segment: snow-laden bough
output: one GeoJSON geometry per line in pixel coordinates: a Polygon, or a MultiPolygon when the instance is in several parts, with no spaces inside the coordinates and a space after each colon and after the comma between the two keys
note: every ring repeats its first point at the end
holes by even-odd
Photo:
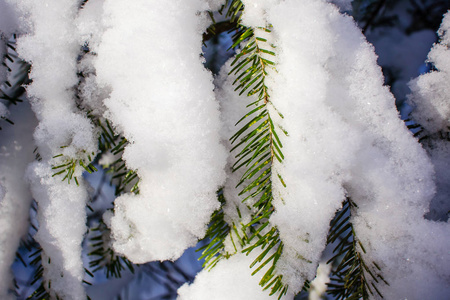
{"type": "MultiPolygon", "coordinates": [[[[270,218],[270,224],[278,229],[284,248],[276,266],[277,272],[283,276],[283,282],[290,287],[286,297],[291,297],[301,290],[305,281],[313,279],[326,242],[330,221],[348,196],[357,206],[351,218],[355,233],[365,250],[359,249],[366,261],[376,263],[389,285],[382,283],[376,286],[386,298],[412,298],[434,295],[438,298],[444,294],[437,286],[446,286],[445,261],[448,257],[447,224],[429,222],[423,217],[435,192],[433,167],[425,152],[400,119],[393,96],[383,84],[383,76],[372,46],[365,39],[351,18],[340,13],[336,7],[324,1],[245,1],[242,24],[256,28],[271,25],[270,39],[276,48],[277,72],[267,71],[267,83],[270,95],[270,101],[274,108],[270,113],[275,127],[283,128],[288,134],[279,134],[285,159],[273,162],[272,183],[274,212],[270,218]],[[426,259],[420,258],[424,252],[429,253],[426,259]],[[277,179],[279,174],[284,182],[277,179]]],[[[234,123],[247,113],[246,105],[256,100],[252,97],[239,96],[232,83],[236,78],[227,75],[232,68],[229,62],[222,71],[221,89],[218,93],[223,109],[223,120],[233,120],[225,123],[223,132],[232,135],[234,123]]],[[[246,224],[252,209],[240,203],[243,197],[232,191],[242,174],[234,172],[225,187],[225,219],[237,224],[246,224]]],[[[209,271],[204,270],[199,276],[204,295],[214,298],[224,290],[203,286],[209,271]]],[[[197,295],[197,281],[189,287],[182,287],[179,299],[190,299],[188,290],[197,295]]],[[[247,295],[250,288],[257,294],[261,288],[248,277],[248,284],[242,285],[247,295]]],[[[221,260],[219,268],[224,268],[228,260],[221,260]]],[[[232,166],[236,159],[231,157],[229,161],[232,166]]],[[[223,284],[235,288],[231,282],[223,284]]]]}
{"type": "Polygon", "coordinates": [[[110,97],[103,102],[107,108],[106,116],[130,143],[125,149],[123,156],[128,168],[136,171],[139,177],[139,195],[125,194],[115,200],[114,215],[110,221],[114,242],[114,249],[136,263],[142,263],[154,260],[176,259],[189,247],[194,246],[199,238],[203,237],[211,214],[219,205],[215,195],[224,178],[225,150],[220,144],[219,131],[219,114],[213,91],[212,74],[203,67],[201,56],[202,34],[210,24],[205,10],[218,7],[216,1],[193,0],[185,1],[137,1],[129,2],[106,0],[104,6],[106,29],[98,49],[98,57],[95,63],[98,84],[111,88],[110,97]]]}
{"type": "MultiPolygon", "coordinates": [[[[85,299],[85,292],[82,283],[84,271],[81,255],[81,246],[86,227],[86,216],[85,209],[88,196],[83,178],[78,179],[79,187],[73,180],[70,184],[55,175],[55,167],[74,160],[84,160],[86,156],[94,156],[97,151],[97,139],[91,123],[87,116],[78,112],[75,101],[74,88],[78,82],[76,65],[81,46],[78,40],[78,32],[75,23],[80,3],[76,0],[48,1],[44,4],[39,1],[24,1],[17,1],[18,11],[24,21],[22,30],[23,34],[17,41],[17,50],[21,58],[31,63],[30,78],[34,81],[27,88],[27,93],[39,123],[34,133],[34,137],[41,160],[33,163],[28,167],[27,176],[31,185],[32,194],[38,205],[38,216],[39,228],[36,238],[42,248],[42,262],[44,269],[44,285],[52,297],[61,297],[65,299],[85,299]]],[[[78,167],[69,178],[80,177],[82,171],[78,167]]]]}

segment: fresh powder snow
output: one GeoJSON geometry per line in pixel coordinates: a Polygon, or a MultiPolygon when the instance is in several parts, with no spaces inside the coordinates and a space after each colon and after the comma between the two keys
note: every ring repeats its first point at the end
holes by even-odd
{"type": "Polygon", "coordinates": [[[226,154],[219,137],[219,110],[213,91],[212,74],[203,67],[201,58],[202,34],[211,22],[205,11],[211,8],[207,2],[199,0],[181,1],[137,1],[129,2],[106,0],[103,7],[105,15],[104,19],[106,30],[101,39],[95,64],[98,85],[111,89],[110,96],[103,102],[107,109],[105,115],[130,143],[125,149],[123,156],[128,168],[136,171],[139,177],[139,195],[125,194],[115,200],[114,215],[110,221],[114,242],[114,249],[136,263],[142,263],[154,260],[176,259],[189,247],[194,246],[199,238],[203,237],[212,212],[220,206],[215,194],[225,178],[224,169],[226,154]]]}

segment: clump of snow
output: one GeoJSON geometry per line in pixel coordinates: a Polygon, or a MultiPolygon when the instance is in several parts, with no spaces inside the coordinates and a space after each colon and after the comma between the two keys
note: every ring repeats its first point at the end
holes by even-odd
{"type": "Polygon", "coordinates": [[[318,265],[317,274],[315,278],[310,284],[309,295],[308,299],[311,300],[319,300],[323,299],[325,293],[328,287],[327,285],[330,281],[330,279],[331,265],[330,265],[323,262],[318,265]]]}
{"type": "Polygon", "coordinates": [[[245,24],[245,26],[256,28],[259,27],[267,27],[268,23],[267,22],[267,17],[266,15],[271,6],[273,6],[280,2],[280,0],[241,0],[245,8],[242,14],[242,24],[245,24]]]}
{"type": "MultiPolygon", "coordinates": [[[[77,61],[81,46],[76,21],[80,2],[76,0],[52,1],[44,3],[22,0],[17,2],[25,24],[26,35],[19,37],[17,50],[21,58],[31,63],[30,78],[34,81],[27,88],[27,93],[39,123],[34,133],[34,138],[42,161],[31,164],[27,170],[33,196],[38,204],[38,214],[39,228],[36,239],[43,248],[44,278],[48,289],[51,283],[51,294],[70,299],[84,299],[85,295],[81,282],[84,272],[81,256],[81,244],[86,228],[85,204],[88,197],[83,179],[79,179],[80,186],[61,181],[63,176],[52,176],[56,171],[51,168],[72,160],[83,160],[87,163],[87,155],[94,157],[97,150],[97,135],[85,113],[80,113],[76,106],[74,87],[78,84],[77,69],[77,61]]],[[[73,176],[80,176],[82,168],[78,166],[73,176]]]]}
{"type": "Polygon", "coordinates": [[[427,150],[435,167],[436,173],[437,193],[430,208],[430,213],[426,216],[432,219],[445,221],[449,218],[450,202],[448,199],[450,195],[450,185],[448,184],[450,160],[449,154],[450,146],[448,140],[448,134],[450,126],[450,89],[448,85],[450,78],[450,52],[448,48],[450,44],[450,15],[448,12],[444,17],[438,33],[440,37],[440,42],[434,45],[428,56],[428,61],[433,64],[436,70],[422,75],[410,82],[410,87],[412,92],[409,96],[409,101],[415,108],[412,114],[413,119],[423,126],[423,133],[420,135],[424,137],[422,142],[427,150]]]}
{"type": "Polygon", "coordinates": [[[195,245],[198,238],[203,237],[211,214],[219,205],[215,193],[224,179],[225,150],[219,143],[219,120],[218,105],[214,99],[212,76],[203,66],[201,58],[202,34],[210,23],[205,13],[210,8],[207,2],[198,0],[184,1],[136,1],[132,3],[106,0],[104,6],[106,30],[98,50],[98,57],[95,63],[98,85],[111,88],[110,97],[103,102],[108,109],[105,115],[130,143],[125,150],[123,156],[128,168],[136,171],[140,179],[140,195],[123,195],[115,200],[115,214],[111,221],[111,227],[114,239],[114,249],[137,264],[153,260],[174,259],[180,256],[186,248],[195,245]]]}
{"type": "Polygon", "coordinates": [[[33,162],[28,169],[28,177],[30,181],[32,194],[38,203],[38,213],[37,217],[39,228],[35,238],[43,248],[42,263],[44,268],[45,288],[50,281],[51,287],[50,293],[54,298],[57,294],[60,298],[69,299],[86,299],[85,292],[81,283],[84,277],[84,270],[81,259],[83,237],[86,231],[86,220],[85,207],[88,196],[84,181],[80,181],[80,186],[63,181],[58,177],[52,177],[48,170],[52,167],[46,162],[33,162]]]}
{"type": "Polygon", "coordinates": [[[220,9],[225,3],[225,1],[223,0],[206,0],[209,6],[209,10],[213,12],[214,12],[220,9]]]}
{"type": "Polygon", "coordinates": [[[0,197],[0,299],[17,299],[11,292],[13,289],[13,278],[10,269],[15,257],[21,239],[27,232],[29,224],[28,219],[30,206],[32,198],[28,185],[24,179],[24,175],[26,167],[34,158],[33,151],[35,146],[32,137],[32,132],[36,124],[34,116],[28,103],[23,103],[19,105],[11,107],[11,113],[14,117],[15,125],[4,126],[0,134],[1,140],[0,145],[0,186],[1,188],[0,197]]]}
{"type": "Polygon", "coordinates": [[[287,1],[272,9],[269,15],[269,19],[273,26],[273,32],[276,36],[277,53],[279,62],[277,66],[278,73],[272,74],[273,80],[271,100],[277,110],[283,114],[283,119],[273,114],[277,123],[288,132],[288,136],[279,134],[283,146],[282,150],[285,156],[283,163],[275,166],[275,170],[281,175],[287,187],[283,186],[277,178],[273,179],[273,190],[276,197],[274,203],[276,211],[269,220],[279,229],[285,248],[277,267],[283,275],[283,279],[293,291],[299,292],[305,280],[313,280],[323,250],[325,246],[330,221],[345,198],[345,191],[342,186],[342,182],[348,179],[353,156],[348,152],[358,147],[358,135],[340,114],[334,110],[328,92],[330,79],[334,76],[326,67],[330,59],[335,56],[335,42],[340,37],[335,34],[331,20],[342,17],[335,7],[320,1],[303,1],[301,4],[287,1]],[[293,18],[294,14],[302,16],[293,18]]]}
{"type": "Polygon", "coordinates": [[[101,37],[105,29],[102,22],[103,11],[103,7],[105,0],[90,0],[84,4],[82,8],[79,12],[76,21],[76,25],[79,32],[80,44],[86,43],[89,47],[91,51],[96,52],[97,49],[101,41],[101,37]]]}
{"type": "MultiPolygon", "coordinates": [[[[178,300],[207,300],[211,299],[220,300],[227,300],[231,299],[242,300],[255,299],[267,300],[274,299],[274,296],[269,296],[270,289],[263,291],[259,285],[259,281],[270,266],[266,266],[259,272],[253,276],[250,274],[254,271],[248,267],[257,257],[261,252],[254,250],[249,256],[241,253],[237,254],[226,260],[221,260],[212,270],[204,269],[196,276],[194,283],[190,285],[186,284],[179,288],[178,293],[178,300]]],[[[294,295],[288,295],[280,299],[290,299],[294,295]]]]}
{"type": "Polygon", "coordinates": [[[97,152],[96,137],[93,131],[93,126],[85,115],[77,113],[72,89],[77,84],[78,80],[76,73],[76,63],[80,48],[78,41],[74,22],[78,8],[77,1],[66,0],[53,4],[46,8],[40,4],[24,2],[22,7],[29,13],[29,20],[33,25],[33,32],[18,39],[18,50],[20,57],[32,63],[30,75],[33,82],[27,89],[27,93],[31,100],[33,110],[40,122],[35,134],[36,142],[42,157],[49,160],[54,156],[62,153],[65,156],[73,158],[79,156],[84,152],[89,153],[97,152]],[[56,40],[54,36],[60,36],[56,40]]]}
{"type": "Polygon", "coordinates": [[[410,83],[412,94],[409,99],[416,108],[412,114],[414,119],[421,124],[430,134],[435,133],[440,130],[447,130],[450,125],[450,88],[448,84],[450,77],[450,52],[448,48],[450,44],[450,15],[448,12],[444,18],[438,33],[439,33],[441,41],[433,46],[428,56],[428,61],[434,65],[437,70],[418,77],[410,83]]]}
{"type": "Polygon", "coordinates": [[[84,49],[87,53],[83,54],[78,63],[78,70],[83,76],[78,88],[81,105],[84,109],[104,123],[103,116],[106,110],[103,100],[109,97],[110,92],[109,88],[99,86],[96,77],[96,72],[94,64],[98,48],[101,42],[101,37],[106,29],[103,20],[104,13],[103,10],[104,0],[90,0],[83,5],[78,14],[76,21],[76,25],[79,32],[79,41],[80,45],[84,45],[84,49]]]}
{"type": "MultiPolygon", "coordinates": [[[[429,270],[430,266],[440,267],[440,259],[444,254],[439,247],[435,248],[430,260],[426,263],[416,261],[415,265],[405,264],[406,255],[404,249],[425,246],[419,234],[428,235],[426,222],[423,218],[434,192],[432,167],[424,151],[408,131],[400,119],[394,105],[395,100],[383,84],[383,78],[372,47],[366,41],[351,19],[340,14],[332,7],[320,1],[303,1],[301,5],[290,0],[273,9],[270,20],[274,27],[273,33],[278,35],[279,58],[278,73],[273,77],[278,86],[273,86],[272,102],[285,116],[280,122],[289,133],[289,137],[283,137],[285,159],[279,170],[288,188],[278,187],[284,203],[276,201],[276,212],[270,221],[278,227],[287,250],[280,262],[280,271],[287,274],[286,279],[292,289],[300,288],[301,278],[312,279],[321,251],[324,247],[329,221],[347,194],[358,206],[353,219],[356,234],[367,250],[366,260],[383,264],[382,271],[391,286],[378,286],[390,298],[406,297],[425,290],[433,292],[418,281],[409,279],[409,291],[401,290],[405,270],[429,270]],[[301,13],[302,17],[295,22],[288,16],[294,12],[301,13]],[[307,260],[297,260],[293,254],[299,254],[307,260]]],[[[443,274],[441,269],[433,279],[439,283],[443,274]]],[[[412,250],[408,255],[420,256],[421,252],[412,250]]]]}

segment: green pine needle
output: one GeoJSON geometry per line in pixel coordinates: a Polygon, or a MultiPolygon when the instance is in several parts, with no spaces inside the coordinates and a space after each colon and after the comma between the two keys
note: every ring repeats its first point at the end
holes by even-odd
{"type": "MultiPolygon", "coordinates": [[[[272,193],[273,161],[282,162],[284,158],[282,151],[283,146],[279,137],[279,128],[274,125],[269,111],[274,111],[282,117],[270,101],[269,91],[266,82],[269,69],[274,69],[275,63],[269,57],[275,57],[274,46],[268,43],[267,39],[255,35],[255,29],[240,24],[240,18],[245,5],[239,0],[227,0],[224,7],[229,7],[225,15],[238,25],[234,35],[232,48],[242,46],[241,50],[232,63],[230,74],[234,74],[236,78],[233,83],[235,90],[240,95],[253,96],[258,99],[246,106],[250,109],[235,125],[240,127],[230,139],[232,146],[231,151],[235,151],[236,161],[232,167],[233,172],[243,170],[241,178],[236,187],[239,195],[243,196],[243,202],[247,202],[251,199],[248,205],[253,206],[252,220],[247,224],[227,224],[224,220],[224,214],[222,206],[226,203],[221,190],[217,195],[222,205],[213,215],[205,239],[209,242],[198,250],[203,252],[201,258],[205,259],[204,267],[212,268],[220,259],[233,255],[224,251],[224,241],[229,235],[236,251],[242,248],[242,252],[247,254],[258,247],[262,250],[260,254],[252,263],[250,267],[254,267],[253,274],[260,272],[264,267],[269,266],[260,283],[263,289],[271,289],[271,295],[278,293],[279,298],[286,294],[288,287],[283,283],[281,275],[276,274],[275,266],[283,251],[283,245],[277,229],[270,224],[268,220],[274,211],[272,203],[274,197],[272,193]]],[[[286,186],[281,176],[277,174],[278,179],[286,186]]],[[[258,28],[265,31],[270,33],[270,28],[258,28]]],[[[280,129],[281,133],[287,135],[286,130],[280,129]]]]}
{"type": "Polygon", "coordinates": [[[327,241],[330,244],[339,241],[333,250],[334,255],[327,263],[332,263],[338,265],[332,272],[331,281],[328,285],[327,293],[334,296],[336,300],[353,299],[369,299],[370,295],[376,293],[382,298],[384,298],[377,287],[378,284],[388,284],[381,274],[381,269],[379,265],[374,262],[369,264],[363,260],[363,253],[366,252],[362,244],[357,238],[352,224],[350,220],[352,211],[358,207],[348,197],[344,202],[342,210],[338,212],[330,224],[330,230],[327,241]]]}
{"type": "MultiPolygon", "coordinates": [[[[106,225],[102,221],[97,227],[90,229],[89,240],[91,250],[88,255],[91,259],[89,263],[89,266],[94,273],[103,269],[107,278],[120,278],[123,271],[128,270],[134,273],[135,267],[127,258],[117,255],[111,247],[109,240],[110,232],[106,225]]],[[[91,277],[93,277],[92,273],[86,270],[91,277]]]]}
{"type": "MultiPolygon", "coordinates": [[[[77,177],[74,175],[77,169],[81,168],[88,173],[92,173],[97,171],[97,169],[92,163],[92,157],[95,153],[89,154],[84,151],[81,151],[79,158],[70,158],[66,157],[62,154],[56,155],[52,158],[62,161],[59,164],[51,166],[55,173],[51,176],[54,177],[60,175],[64,175],[61,181],[67,180],[70,185],[72,179],[75,181],[76,185],[79,185],[77,177]]],[[[60,148],[66,148],[64,146],[60,148]]]]}

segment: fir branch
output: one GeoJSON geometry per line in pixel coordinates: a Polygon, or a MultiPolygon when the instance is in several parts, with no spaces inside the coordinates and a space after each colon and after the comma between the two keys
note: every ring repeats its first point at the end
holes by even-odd
{"type": "Polygon", "coordinates": [[[96,124],[102,130],[99,139],[99,148],[102,154],[105,154],[109,152],[113,155],[118,157],[115,161],[107,166],[103,166],[106,168],[106,172],[111,174],[111,184],[115,186],[115,197],[123,193],[128,192],[139,194],[139,178],[136,172],[127,168],[125,162],[122,158],[122,154],[128,142],[124,137],[115,133],[108,119],[103,122],[97,120],[96,124]]]}
{"type": "MultiPolygon", "coordinates": [[[[111,174],[111,179],[110,184],[115,186],[115,196],[118,196],[126,192],[139,193],[138,183],[139,179],[136,172],[127,168],[122,158],[122,154],[128,142],[123,136],[116,134],[109,121],[105,119],[103,122],[99,119],[92,118],[99,129],[101,129],[99,140],[99,147],[101,155],[110,154],[118,157],[114,162],[104,167],[104,172],[111,174]]],[[[93,269],[93,273],[103,270],[108,278],[113,277],[120,278],[123,271],[127,269],[134,273],[136,266],[126,258],[116,254],[112,247],[110,239],[111,232],[104,222],[101,221],[96,227],[90,229],[88,237],[88,242],[91,249],[88,255],[91,259],[88,266],[93,269]]]]}
{"type": "Polygon", "coordinates": [[[368,29],[372,24],[383,7],[386,1],[387,0],[381,0],[376,3],[376,7],[374,8],[362,30],[362,33],[365,34],[368,29]]]}
{"type": "Polygon", "coordinates": [[[244,9],[244,5],[241,0],[227,0],[220,10],[218,12],[222,14],[224,9],[227,8],[227,11],[225,15],[228,18],[230,18],[230,22],[238,24],[240,24],[242,12],[244,9]]]}
{"type": "Polygon", "coordinates": [[[334,296],[336,300],[353,299],[369,299],[370,295],[376,294],[382,298],[384,298],[377,287],[378,284],[388,284],[381,274],[381,268],[374,262],[366,262],[363,258],[363,254],[365,250],[362,244],[357,238],[350,219],[351,217],[352,209],[357,209],[356,204],[352,202],[350,198],[346,198],[342,209],[331,222],[327,241],[329,245],[338,241],[333,252],[334,256],[326,263],[338,264],[332,272],[331,280],[328,284],[328,288],[327,293],[334,296]]]}
{"type": "Polygon", "coordinates": [[[48,292],[51,286],[51,282],[47,283],[48,287],[48,291],[45,287],[45,283],[43,277],[44,269],[42,265],[42,249],[40,245],[36,243],[36,250],[30,254],[29,258],[33,260],[29,264],[34,267],[33,277],[33,281],[31,282],[31,286],[40,281],[40,283],[27,299],[38,300],[43,300],[52,298],[48,292]]]}
{"type": "MultiPolygon", "coordinates": [[[[115,196],[128,192],[139,193],[139,179],[137,173],[133,170],[129,170],[126,166],[124,161],[122,158],[122,154],[128,142],[124,137],[119,134],[116,134],[110,122],[101,116],[96,115],[88,108],[84,106],[80,93],[81,89],[80,87],[85,79],[89,75],[79,71],[78,75],[79,79],[76,99],[77,97],[77,105],[78,109],[85,112],[88,117],[97,129],[99,133],[98,142],[99,155],[95,158],[95,161],[99,161],[102,155],[112,154],[118,158],[112,163],[104,167],[107,173],[111,174],[111,179],[110,184],[115,186],[115,196]]],[[[92,53],[87,46],[83,46],[82,49],[82,56],[92,53]]],[[[92,163],[88,169],[92,169],[92,163]]]]}
{"type": "MultiPolygon", "coordinates": [[[[244,225],[242,231],[249,229],[251,236],[244,236],[243,241],[246,246],[242,251],[247,254],[257,247],[264,250],[249,267],[256,267],[252,274],[253,275],[260,271],[265,265],[271,265],[263,276],[260,283],[264,290],[271,288],[270,295],[278,293],[280,299],[287,292],[288,286],[283,284],[282,276],[275,273],[276,264],[281,255],[284,248],[277,229],[269,224],[269,219],[274,210],[272,202],[274,198],[272,191],[272,178],[277,178],[285,185],[281,175],[273,173],[272,168],[275,161],[281,162],[284,158],[282,151],[282,144],[278,136],[277,129],[273,123],[270,109],[277,111],[270,101],[269,91],[266,82],[269,67],[274,69],[274,60],[270,58],[275,56],[274,46],[269,44],[265,38],[256,36],[254,29],[240,25],[239,29],[234,38],[233,48],[245,42],[245,45],[232,63],[232,69],[229,73],[237,76],[233,84],[236,85],[235,90],[241,95],[245,93],[248,97],[255,95],[258,100],[248,105],[250,111],[238,121],[235,125],[244,124],[230,139],[233,146],[232,152],[240,147],[240,152],[236,156],[236,162],[233,166],[233,171],[245,170],[236,188],[240,187],[239,195],[244,195],[244,202],[252,200],[250,204],[255,212],[250,223],[244,225]],[[267,230],[265,234],[260,233],[267,230]]],[[[258,29],[270,33],[270,27],[258,29]]]]}
{"type": "Polygon", "coordinates": [[[91,259],[89,263],[89,267],[94,269],[91,271],[94,273],[101,270],[104,270],[107,278],[113,277],[117,278],[121,278],[121,272],[127,269],[134,274],[135,269],[135,265],[126,258],[116,254],[111,247],[110,235],[110,231],[104,223],[101,221],[97,227],[90,229],[88,240],[92,250],[87,254],[91,259]]]}
{"type": "Polygon", "coordinates": [[[210,269],[214,267],[223,257],[228,258],[230,255],[224,252],[224,242],[227,236],[230,234],[231,228],[228,224],[224,219],[223,207],[225,204],[225,200],[222,189],[220,189],[217,194],[217,196],[221,204],[220,208],[214,212],[211,218],[210,225],[207,230],[205,236],[203,240],[208,242],[206,244],[196,250],[197,252],[202,251],[202,254],[198,260],[205,259],[203,266],[210,269]]]}
{"type": "MultiPolygon", "coordinates": [[[[13,76],[11,83],[8,79],[4,82],[0,82],[0,99],[2,99],[7,107],[11,105],[16,105],[24,100],[21,99],[25,92],[25,88],[23,86],[30,82],[28,75],[30,69],[30,65],[22,60],[18,57],[15,51],[15,41],[5,41],[8,49],[12,50],[4,55],[1,60],[2,65],[5,66],[8,73],[11,73],[12,71],[9,65],[15,64],[14,78],[13,76]]],[[[14,122],[5,116],[1,116],[0,119],[5,121],[14,126],[14,122]]],[[[0,125],[0,131],[2,128],[0,125]]]]}
{"type": "MultiPolygon", "coordinates": [[[[269,68],[275,69],[274,59],[275,55],[274,48],[265,38],[255,35],[255,29],[240,24],[240,19],[244,6],[240,0],[228,0],[225,5],[228,9],[226,14],[231,23],[237,22],[237,29],[234,35],[232,48],[242,46],[241,52],[237,54],[232,64],[230,74],[234,74],[236,78],[233,84],[240,95],[256,96],[257,100],[249,104],[249,112],[238,121],[236,125],[241,124],[239,129],[230,139],[233,151],[240,149],[236,156],[236,161],[232,167],[233,172],[243,169],[243,174],[237,186],[239,195],[245,196],[243,201],[253,208],[252,222],[245,224],[239,224],[239,228],[234,224],[227,224],[223,219],[223,213],[221,209],[214,213],[206,236],[210,239],[210,243],[202,247],[205,265],[212,267],[222,258],[230,254],[224,252],[224,240],[229,235],[234,244],[233,236],[237,237],[244,253],[249,253],[256,248],[261,248],[262,252],[249,267],[255,267],[252,276],[260,271],[264,266],[271,265],[259,282],[264,290],[271,288],[270,296],[277,293],[280,299],[287,292],[288,286],[282,283],[282,275],[276,274],[275,268],[283,250],[283,245],[277,229],[269,224],[269,219],[274,210],[272,202],[274,197],[272,193],[272,178],[278,178],[285,187],[284,179],[278,174],[273,174],[272,167],[275,161],[281,162],[284,158],[282,151],[282,144],[278,135],[278,129],[272,120],[271,111],[277,111],[270,101],[269,91],[266,82],[269,68]]],[[[270,34],[270,26],[266,28],[256,28],[270,34]]],[[[223,195],[219,195],[219,199],[224,203],[223,195]]]]}
{"type": "MultiPolygon", "coordinates": [[[[58,160],[58,163],[52,165],[52,170],[54,170],[54,174],[51,176],[54,177],[60,175],[64,175],[61,181],[67,180],[70,185],[72,178],[78,186],[79,184],[76,174],[77,174],[77,170],[81,168],[89,173],[97,172],[97,168],[92,164],[94,157],[95,153],[88,154],[83,150],[77,155],[77,158],[73,158],[62,155],[64,154],[59,154],[53,157],[53,158],[58,160]]],[[[59,148],[63,149],[68,146],[62,146],[59,148]]]]}
{"type": "Polygon", "coordinates": [[[6,68],[8,73],[13,72],[9,65],[16,64],[14,72],[14,77],[11,78],[12,82],[8,80],[4,82],[4,87],[0,82],[0,99],[6,100],[6,105],[8,106],[12,104],[15,105],[20,102],[24,102],[21,98],[25,92],[25,88],[22,86],[29,84],[30,80],[28,76],[31,66],[27,63],[19,58],[16,52],[15,43],[15,35],[14,40],[10,41],[11,40],[6,41],[6,45],[8,49],[13,50],[6,53],[2,59],[2,65],[6,68]]]}

